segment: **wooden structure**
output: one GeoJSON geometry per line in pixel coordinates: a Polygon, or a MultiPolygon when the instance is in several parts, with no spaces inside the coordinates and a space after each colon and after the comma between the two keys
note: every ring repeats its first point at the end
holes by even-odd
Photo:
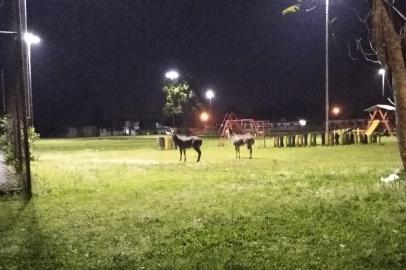
{"type": "Polygon", "coordinates": [[[240,119],[233,113],[227,113],[224,118],[220,127],[218,131],[220,141],[220,145],[222,145],[223,140],[227,139],[227,131],[229,128],[233,129],[235,133],[240,134],[251,134],[256,137],[257,136],[264,136],[269,135],[271,127],[270,121],[256,121],[253,119],[240,119]]]}
{"type": "Polygon", "coordinates": [[[390,122],[388,117],[388,113],[392,111],[395,111],[395,107],[390,105],[381,104],[377,104],[377,105],[372,106],[364,110],[365,111],[369,113],[370,119],[368,122],[368,126],[367,126],[366,130],[369,131],[371,130],[372,132],[380,125],[376,125],[377,121],[379,121],[379,124],[383,125],[388,132],[392,135],[394,135],[390,126],[390,122]]]}

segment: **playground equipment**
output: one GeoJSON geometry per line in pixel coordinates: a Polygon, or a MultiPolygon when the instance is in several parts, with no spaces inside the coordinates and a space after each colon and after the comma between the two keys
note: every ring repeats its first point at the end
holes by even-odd
{"type": "Polygon", "coordinates": [[[368,126],[368,127],[365,132],[366,135],[369,136],[375,131],[378,126],[380,122],[379,120],[373,120],[368,126]]]}
{"type": "Polygon", "coordinates": [[[224,140],[227,139],[227,131],[230,127],[236,134],[250,134],[255,137],[260,136],[266,136],[270,134],[271,125],[270,121],[261,120],[256,122],[254,119],[240,119],[233,113],[227,113],[224,118],[220,127],[218,131],[220,141],[219,145],[223,145],[224,140]]]}
{"type": "Polygon", "coordinates": [[[368,125],[366,129],[365,134],[369,136],[378,128],[379,124],[382,124],[389,133],[389,134],[393,135],[392,129],[391,128],[389,124],[390,122],[388,116],[388,112],[393,111],[395,111],[395,107],[390,105],[378,104],[373,106],[372,106],[364,110],[365,111],[369,113],[370,119],[368,122],[368,125]]]}

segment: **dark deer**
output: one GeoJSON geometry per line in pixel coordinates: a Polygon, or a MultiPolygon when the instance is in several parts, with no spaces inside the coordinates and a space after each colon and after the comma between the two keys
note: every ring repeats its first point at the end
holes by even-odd
{"type": "Polygon", "coordinates": [[[200,137],[196,136],[183,136],[173,133],[172,132],[172,137],[175,144],[179,147],[180,153],[180,161],[182,161],[182,152],[184,156],[184,160],[186,163],[186,148],[193,148],[198,154],[197,162],[201,161],[200,160],[201,154],[200,146],[202,145],[202,140],[200,137]]]}
{"type": "Polygon", "coordinates": [[[244,145],[245,144],[247,145],[247,149],[251,152],[250,153],[249,159],[252,159],[252,145],[255,143],[254,138],[252,135],[248,134],[234,134],[232,129],[230,127],[227,131],[227,133],[228,135],[235,147],[236,154],[236,158],[240,158],[240,146],[244,145]]]}

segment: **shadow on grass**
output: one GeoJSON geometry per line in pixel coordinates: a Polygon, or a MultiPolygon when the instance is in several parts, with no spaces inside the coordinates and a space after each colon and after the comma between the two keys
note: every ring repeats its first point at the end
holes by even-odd
{"type": "MultiPolygon", "coordinates": [[[[2,214],[6,215],[7,213],[7,216],[3,217],[0,215],[1,219],[0,220],[0,235],[7,232],[8,231],[12,230],[14,226],[20,219],[31,199],[21,198],[22,199],[17,201],[21,203],[21,204],[17,209],[13,210],[8,210],[3,208],[2,214]]],[[[3,198],[4,200],[5,198],[4,202],[8,202],[8,198],[6,194],[3,198]]],[[[15,200],[16,201],[18,200],[14,197],[9,201],[15,200]]]]}
{"type": "Polygon", "coordinates": [[[0,235],[1,239],[0,256],[0,268],[9,269],[58,269],[61,265],[57,263],[54,249],[50,244],[50,238],[45,235],[40,227],[34,199],[29,200],[24,198],[20,200],[13,198],[16,203],[21,203],[21,205],[14,209],[6,209],[5,218],[0,219],[0,235]]]}
{"type": "Polygon", "coordinates": [[[57,252],[55,248],[51,245],[51,237],[42,232],[37,213],[35,205],[35,200],[31,200],[30,207],[26,209],[26,233],[24,241],[22,246],[20,250],[22,252],[18,255],[24,260],[21,260],[21,265],[23,269],[58,269],[62,266],[57,261],[57,252]]]}

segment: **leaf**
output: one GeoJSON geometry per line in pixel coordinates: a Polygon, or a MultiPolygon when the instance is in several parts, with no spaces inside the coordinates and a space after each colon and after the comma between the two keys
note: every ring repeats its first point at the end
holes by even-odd
{"type": "Polygon", "coordinates": [[[300,11],[300,7],[299,4],[294,4],[296,5],[292,5],[288,7],[282,11],[282,15],[285,15],[289,13],[295,13],[299,11],[300,11]]]}

